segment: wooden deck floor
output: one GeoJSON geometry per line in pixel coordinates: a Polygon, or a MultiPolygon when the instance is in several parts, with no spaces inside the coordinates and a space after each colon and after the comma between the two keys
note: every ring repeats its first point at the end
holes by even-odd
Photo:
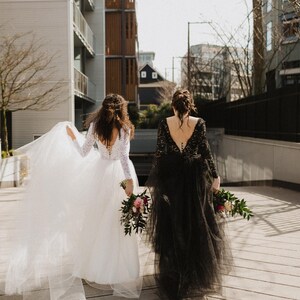
{"type": "MultiPolygon", "coordinates": [[[[300,193],[282,188],[268,187],[236,187],[227,189],[233,192],[239,197],[246,199],[255,212],[255,217],[248,222],[240,218],[230,219],[228,226],[234,258],[234,270],[230,275],[224,276],[223,285],[224,295],[209,296],[208,299],[247,300],[261,300],[300,299],[300,193]]],[[[21,195],[21,190],[16,189],[0,189],[0,241],[9,226],[10,214],[21,195]]],[[[144,277],[143,290],[140,299],[145,300],[158,300],[154,279],[150,274],[144,277]]],[[[117,300],[122,298],[113,297],[110,291],[100,291],[85,284],[86,299],[103,300],[117,300]]],[[[0,300],[20,300],[18,296],[9,296],[0,295],[0,300]]]]}

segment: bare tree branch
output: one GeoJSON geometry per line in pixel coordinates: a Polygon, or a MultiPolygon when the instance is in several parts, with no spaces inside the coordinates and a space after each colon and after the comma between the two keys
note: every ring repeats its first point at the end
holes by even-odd
{"type": "MultiPolygon", "coordinates": [[[[25,33],[23,34],[17,34],[10,36],[0,36],[0,110],[2,111],[3,119],[6,120],[4,116],[8,112],[14,112],[22,110],[28,110],[45,111],[53,108],[67,99],[62,98],[60,94],[64,85],[63,80],[55,80],[55,69],[51,64],[55,54],[49,55],[44,49],[42,42],[34,37],[31,33],[25,33]]],[[[4,131],[5,135],[4,139],[5,151],[8,152],[7,124],[3,124],[6,128],[4,131]]]]}
{"type": "Polygon", "coordinates": [[[294,9],[296,12],[300,12],[300,4],[299,0],[289,0],[289,1],[292,5],[294,9]]]}

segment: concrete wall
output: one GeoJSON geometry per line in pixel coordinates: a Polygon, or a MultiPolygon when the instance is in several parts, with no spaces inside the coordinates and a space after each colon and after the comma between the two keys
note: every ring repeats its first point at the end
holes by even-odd
{"type": "Polygon", "coordinates": [[[223,182],[238,182],[245,181],[268,180],[277,180],[300,184],[300,165],[299,161],[300,157],[300,143],[252,138],[227,135],[223,135],[217,139],[218,141],[213,149],[215,153],[218,169],[223,182]]]}
{"type": "MultiPolygon", "coordinates": [[[[218,170],[223,182],[244,182],[253,181],[276,180],[300,184],[300,143],[289,142],[236,136],[229,135],[225,135],[223,128],[207,128],[207,136],[218,170]]],[[[157,129],[137,129],[135,133],[135,137],[131,142],[131,147],[130,151],[132,159],[138,172],[142,169],[143,171],[150,170],[153,157],[147,155],[155,152],[156,147],[157,129]],[[143,157],[139,156],[144,153],[143,157]]]]}

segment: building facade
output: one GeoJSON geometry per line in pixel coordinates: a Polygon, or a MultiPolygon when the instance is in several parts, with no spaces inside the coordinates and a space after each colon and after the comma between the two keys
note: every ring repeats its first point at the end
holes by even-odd
{"type": "Polygon", "coordinates": [[[20,111],[12,114],[12,147],[16,148],[30,142],[46,132],[59,121],[69,121],[75,123],[78,129],[82,130],[82,124],[86,114],[95,109],[101,102],[105,94],[105,5],[104,0],[59,0],[55,1],[47,0],[34,0],[30,1],[20,0],[0,0],[0,12],[1,32],[7,35],[30,33],[42,42],[43,46],[53,57],[51,64],[54,70],[52,77],[48,79],[49,83],[58,81],[62,83],[63,87],[60,97],[63,102],[50,111],[20,111]]]}
{"type": "MultiPolygon", "coordinates": [[[[181,59],[181,68],[182,72],[181,76],[181,86],[190,86],[190,89],[194,96],[207,100],[217,100],[225,97],[227,101],[233,101],[246,96],[250,93],[251,88],[251,84],[249,81],[251,77],[250,69],[243,63],[247,61],[243,49],[236,48],[217,45],[205,44],[198,44],[190,47],[190,71],[190,76],[187,76],[188,71],[187,60],[187,55],[181,59]],[[187,83],[188,77],[190,78],[190,84],[187,83]]],[[[249,52],[249,63],[251,63],[252,56],[249,52]]]]}
{"type": "Polygon", "coordinates": [[[149,51],[140,51],[138,54],[138,61],[139,69],[147,64],[152,67],[154,67],[153,62],[155,58],[155,52],[149,51]]]}
{"type": "Polygon", "coordinates": [[[296,12],[292,4],[287,0],[263,0],[263,24],[265,39],[265,71],[266,89],[271,90],[282,87],[291,85],[300,84],[300,11],[296,12]]]}
{"type": "Polygon", "coordinates": [[[137,24],[135,6],[135,0],[105,0],[106,34],[106,93],[118,93],[125,97],[125,99],[131,102],[137,102],[138,71],[137,54],[137,24]]]}
{"type": "Polygon", "coordinates": [[[171,82],[166,80],[152,65],[147,64],[140,68],[139,73],[140,81],[138,90],[139,96],[139,105],[141,110],[146,109],[149,105],[153,104],[158,105],[163,101],[166,96],[168,96],[175,86],[175,84],[171,82]]]}

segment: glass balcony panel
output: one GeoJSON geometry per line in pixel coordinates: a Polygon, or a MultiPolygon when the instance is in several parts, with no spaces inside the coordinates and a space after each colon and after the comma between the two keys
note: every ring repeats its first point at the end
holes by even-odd
{"type": "Polygon", "coordinates": [[[74,85],[75,93],[79,96],[88,96],[88,77],[75,68],[74,69],[74,85]]]}
{"type": "Polygon", "coordinates": [[[78,36],[79,38],[85,46],[92,56],[94,56],[95,52],[94,51],[94,35],[92,31],[81,12],[76,4],[73,1],[73,23],[75,32],[78,36]]]}
{"type": "Polygon", "coordinates": [[[74,85],[75,93],[78,97],[83,98],[91,102],[95,103],[96,99],[96,85],[84,74],[74,67],[74,85]]]}

